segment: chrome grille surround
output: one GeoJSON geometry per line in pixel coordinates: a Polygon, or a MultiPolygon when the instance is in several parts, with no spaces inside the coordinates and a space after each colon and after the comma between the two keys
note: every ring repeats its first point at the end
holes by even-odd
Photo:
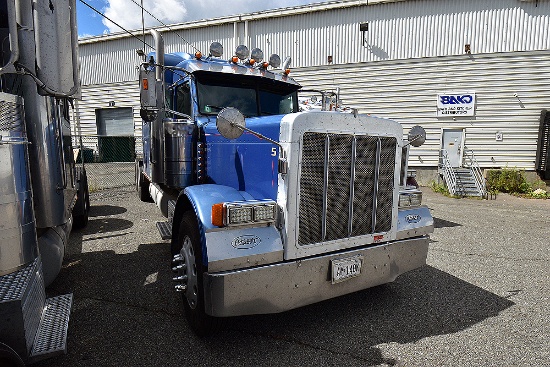
{"type": "Polygon", "coordinates": [[[317,243],[370,234],[383,233],[391,230],[394,192],[396,147],[397,141],[396,137],[326,133],[307,132],[303,134],[302,147],[302,162],[299,182],[300,204],[299,202],[298,244],[303,246],[317,243]]]}

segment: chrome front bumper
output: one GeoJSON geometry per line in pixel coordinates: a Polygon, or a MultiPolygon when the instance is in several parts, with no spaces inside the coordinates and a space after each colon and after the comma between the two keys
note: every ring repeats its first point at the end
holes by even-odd
{"type": "Polygon", "coordinates": [[[205,299],[205,311],[212,316],[222,317],[282,312],[393,281],[400,275],[406,272],[423,266],[426,262],[429,238],[425,236],[416,238],[386,243],[377,246],[318,256],[310,258],[240,270],[223,272],[204,275],[205,299]],[[351,257],[362,254],[363,262],[360,276],[336,284],[331,283],[331,260],[351,257]]]}

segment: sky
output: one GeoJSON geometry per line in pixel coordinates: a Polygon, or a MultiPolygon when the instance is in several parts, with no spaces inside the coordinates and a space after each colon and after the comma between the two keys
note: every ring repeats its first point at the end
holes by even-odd
{"type": "MultiPolygon", "coordinates": [[[[185,22],[196,20],[213,18],[223,16],[247,13],[265,10],[322,2],[326,0],[267,0],[261,1],[245,0],[121,0],[84,0],[84,1],[120,25],[128,30],[141,29],[142,12],[138,4],[143,3],[143,7],[164,23],[169,24],[185,22]]],[[[84,4],[81,0],[77,0],[77,21],[79,38],[119,32],[123,29],[121,29],[98,14],[84,4]]],[[[161,24],[145,12],[145,28],[161,24]]]]}

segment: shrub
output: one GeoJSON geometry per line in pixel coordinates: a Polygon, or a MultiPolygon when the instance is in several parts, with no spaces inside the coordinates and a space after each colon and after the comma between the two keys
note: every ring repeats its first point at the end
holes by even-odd
{"type": "Polygon", "coordinates": [[[450,193],[447,187],[442,183],[438,183],[434,181],[429,182],[429,186],[434,192],[442,194],[446,196],[450,196],[450,193]]]}
{"type": "Polygon", "coordinates": [[[531,192],[531,185],[526,180],[523,171],[516,169],[504,168],[497,170],[489,170],[487,176],[487,190],[491,192],[497,192],[514,193],[523,194],[531,192]]]}

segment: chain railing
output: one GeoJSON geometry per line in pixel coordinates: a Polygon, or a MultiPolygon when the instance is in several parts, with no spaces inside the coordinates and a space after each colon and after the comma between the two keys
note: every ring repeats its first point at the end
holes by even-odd
{"type": "Polygon", "coordinates": [[[77,136],[73,137],[73,147],[75,150],[75,159],[77,163],[84,162],[87,172],[90,191],[95,191],[110,188],[129,186],[134,184],[135,176],[135,162],[136,152],[142,151],[142,143],[141,138],[132,136],[101,136],[93,135],[91,136],[77,136]]]}
{"type": "Polygon", "coordinates": [[[469,168],[471,172],[475,182],[477,188],[482,197],[486,197],[486,181],[484,176],[475,157],[473,150],[465,148],[464,146],[463,166],[469,168]]]}

